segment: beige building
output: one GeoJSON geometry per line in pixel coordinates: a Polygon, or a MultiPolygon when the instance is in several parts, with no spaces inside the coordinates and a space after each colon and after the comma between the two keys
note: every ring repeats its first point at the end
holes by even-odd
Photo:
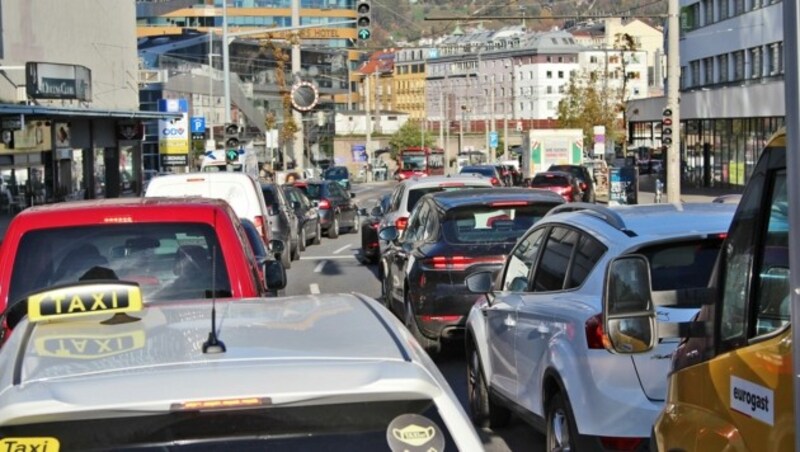
{"type": "Polygon", "coordinates": [[[395,105],[398,110],[409,113],[410,121],[419,122],[426,119],[426,54],[430,50],[419,48],[399,49],[395,55],[394,73],[395,95],[395,105]]]}

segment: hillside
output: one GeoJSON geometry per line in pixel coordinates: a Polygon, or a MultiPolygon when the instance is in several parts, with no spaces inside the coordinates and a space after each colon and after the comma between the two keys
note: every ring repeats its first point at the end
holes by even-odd
{"type": "MultiPolygon", "coordinates": [[[[599,14],[612,14],[632,17],[665,13],[667,8],[667,0],[493,0],[468,1],[460,0],[422,0],[412,3],[407,0],[372,0],[374,41],[376,47],[387,47],[404,42],[413,42],[421,38],[435,37],[452,32],[457,25],[467,28],[481,24],[484,28],[495,29],[504,26],[521,24],[520,20],[491,21],[479,20],[459,23],[455,21],[424,21],[424,17],[481,16],[526,16],[527,29],[538,30],[549,30],[555,27],[564,28],[566,20],[560,19],[530,19],[535,16],[547,16],[578,15],[584,19],[599,14]]],[[[664,19],[639,17],[655,25],[660,25],[664,19]]]]}

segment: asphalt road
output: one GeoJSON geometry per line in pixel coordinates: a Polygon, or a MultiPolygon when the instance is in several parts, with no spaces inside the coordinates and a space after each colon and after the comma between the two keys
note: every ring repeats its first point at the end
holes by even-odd
{"type": "MultiPolygon", "coordinates": [[[[321,245],[310,246],[302,253],[300,260],[292,263],[292,267],[288,272],[288,285],[285,291],[285,295],[296,295],[314,293],[336,293],[359,292],[375,298],[380,297],[381,290],[376,266],[362,264],[360,257],[360,234],[344,233],[334,240],[323,238],[321,245]]],[[[491,452],[518,451],[545,451],[544,437],[527,424],[514,417],[509,426],[496,431],[484,430],[479,432],[486,446],[486,450],[491,452]]],[[[466,380],[466,366],[463,350],[453,350],[436,358],[436,362],[467,411],[466,380]]],[[[375,205],[380,196],[391,191],[393,182],[382,184],[357,185],[353,187],[357,204],[368,209],[375,205]]]]}

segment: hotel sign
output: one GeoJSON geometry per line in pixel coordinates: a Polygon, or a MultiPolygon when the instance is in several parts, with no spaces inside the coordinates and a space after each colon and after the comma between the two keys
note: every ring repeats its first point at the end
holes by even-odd
{"type": "Polygon", "coordinates": [[[26,87],[28,96],[37,99],[74,99],[84,101],[91,101],[91,70],[85,66],[34,62],[27,62],[26,67],[26,87]]]}

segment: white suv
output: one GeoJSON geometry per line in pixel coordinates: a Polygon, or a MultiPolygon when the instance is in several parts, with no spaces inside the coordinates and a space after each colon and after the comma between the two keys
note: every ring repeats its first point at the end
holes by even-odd
{"type": "MultiPolygon", "coordinates": [[[[716,204],[655,205],[608,207],[592,204],[574,203],[556,207],[517,242],[496,282],[490,274],[478,272],[466,277],[470,291],[487,294],[472,307],[467,322],[468,395],[473,421],[480,426],[502,426],[514,410],[546,433],[548,450],[646,450],[652,426],[664,403],[671,355],[678,342],[663,340],[651,353],[632,355],[610,353],[601,315],[607,264],[621,255],[640,254],[650,261],[652,282],[655,292],[705,287],[734,212],[732,205],[716,204]]],[[[658,307],[658,318],[685,322],[697,312],[698,305],[678,308],[658,307]]]]}

